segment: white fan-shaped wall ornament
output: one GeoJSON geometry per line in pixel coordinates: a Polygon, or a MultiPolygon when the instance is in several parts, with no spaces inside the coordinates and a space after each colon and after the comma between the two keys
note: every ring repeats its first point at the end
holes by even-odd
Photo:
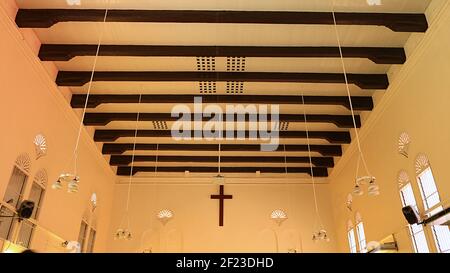
{"type": "Polygon", "coordinates": [[[429,167],[430,167],[429,161],[427,156],[424,154],[419,154],[416,158],[415,162],[415,166],[416,174],[420,174],[421,173],[429,167]]]}
{"type": "Polygon", "coordinates": [[[28,174],[30,173],[31,167],[31,160],[28,154],[24,153],[17,157],[15,163],[17,167],[28,174]]]}
{"type": "Polygon", "coordinates": [[[38,159],[46,155],[47,153],[47,142],[45,137],[43,134],[39,134],[35,136],[34,142],[36,155],[36,159],[38,159]]]}
{"type": "Polygon", "coordinates": [[[270,218],[276,222],[279,226],[283,222],[288,218],[286,213],[282,210],[278,209],[273,211],[272,212],[270,218]]]}
{"type": "Polygon", "coordinates": [[[405,170],[401,170],[398,174],[398,179],[397,177],[398,184],[400,188],[409,183],[410,183],[410,179],[406,171],[405,170]]]}
{"type": "Polygon", "coordinates": [[[157,215],[158,220],[164,225],[173,218],[174,215],[172,211],[167,209],[162,209],[164,210],[159,211],[157,215]]]}
{"type": "Polygon", "coordinates": [[[400,154],[406,157],[408,157],[408,153],[409,147],[411,140],[409,135],[405,132],[404,132],[400,134],[398,142],[398,150],[400,154]]]}
{"type": "Polygon", "coordinates": [[[45,189],[48,181],[48,177],[47,173],[45,169],[39,169],[36,173],[34,179],[35,182],[39,184],[39,185],[45,189]]]}

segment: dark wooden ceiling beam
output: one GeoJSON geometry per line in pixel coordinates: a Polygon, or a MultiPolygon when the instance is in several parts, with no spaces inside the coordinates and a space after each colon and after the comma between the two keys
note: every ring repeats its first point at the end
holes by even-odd
{"type": "MultiPolygon", "coordinates": [[[[219,148],[219,144],[166,144],[144,143],[137,143],[135,147],[135,151],[181,151],[204,152],[218,152],[219,148]]],[[[106,155],[121,155],[128,151],[132,151],[134,147],[133,143],[104,143],[102,149],[102,153],[106,155]]],[[[238,152],[242,153],[249,152],[261,152],[261,146],[256,144],[221,144],[219,149],[223,152],[238,152]]],[[[311,151],[319,153],[323,156],[342,156],[342,147],[339,145],[310,145],[311,151]]],[[[280,145],[276,151],[279,152],[308,152],[308,145],[299,145],[287,144],[285,145],[280,145]]]]}
{"type": "MultiPolygon", "coordinates": [[[[176,121],[180,119],[178,117],[174,117],[169,113],[95,113],[85,113],[84,125],[89,126],[104,126],[113,121],[136,121],[139,114],[139,121],[176,121]]],[[[354,127],[352,115],[337,115],[315,114],[306,114],[306,122],[317,123],[331,123],[340,128],[352,128],[354,127]]],[[[291,114],[279,114],[279,122],[305,122],[305,115],[291,114]]],[[[359,128],[361,125],[360,116],[356,114],[355,119],[356,126],[359,128]]],[[[243,114],[243,117],[247,123],[250,117],[248,114],[243,114]]],[[[228,117],[227,114],[223,114],[221,120],[225,121],[228,117]]],[[[211,117],[203,117],[202,120],[207,121],[211,120],[211,117]]],[[[270,114],[266,116],[267,121],[271,121],[271,117],[270,114]]],[[[190,114],[190,118],[192,120],[194,120],[194,114],[190,114]]],[[[235,121],[239,118],[235,113],[234,119],[235,121]]],[[[185,114],[184,117],[188,117],[189,114],[185,114]]]]}
{"type": "MultiPolygon", "coordinates": [[[[220,156],[220,162],[223,163],[277,163],[281,164],[288,163],[306,163],[309,165],[310,161],[310,157],[286,157],[286,163],[285,161],[285,157],[281,156],[276,157],[272,156],[268,157],[252,156],[220,156]]],[[[219,156],[144,156],[138,155],[134,157],[134,163],[140,162],[177,163],[217,163],[219,160],[219,156]]],[[[133,160],[133,156],[129,155],[113,155],[110,159],[110,165],[115,166],[127,166],[131,164],[133,160]]],[[[314,166],[321,167],[334,167],[334,159],[331,157],[312,157],[311,160],[314,166]]]]}
{"type": "MultiPolygon", "coordinates": [[[[331,143],[336,144],[349,144],[351,141],[351,137],[349,132],[330,131],[309,131],[309,138],[316,139],[324,139],[331,143]]],[[[113,142],[121,137],[135,137],[135,130],[96,130],[94,136],[94,141],[99,142],[113,142]]],[[[151,138],[156,137],[166,137],[171,138],[172,134],[171,130],[137,130],[137,137],[147,137],[151,138]]],[[[300,138],[306,138],[306,131],[279,131],[279,138],[287,139],[300,138]]],[[[198,132],[193,131],[189,132],[193,139],[195,134],[202,135],[202,131],[198,132]]],[[[244,131],[246,139],[252,132],[247,131],[244,131]]],[[[259,132],[254,132],[256,136],[260,137],[259,136],[259,132]]],[[[226,136],[226,131],[224,131],[222,136],[226,136]]],[[[237,136],[237,132],[234,130],[234,136],[237,136]]]]}
{"type": "MultiPolygon", "coordinates": [[[[333,17],[331,12],[299,12],[277,11],[216,11],[194,10],[108,10],[107,22],[132,22],[155,23],[227,23],[250,24],[301,24],[334,25],[333,17]]],[[[428,27],[427,19],[424,14],[386,13],[367,13],[345,12],[335,12],[337,25],[361,25],[384,26],[394,31],[405,32],[425,32],[428,27]]],[[[62,22],[103,22],[106,11],[101,9],[20,9],[17,14],[16,18],[16,22],[19,27],[34,28],[48,28],[57,23],[62,22]]]]}
{"type": "MultiPolygon", "coordinates": [[[[190,166],[182,167],[156,167],[158,168],[147,166],[134,166],[132,170],[134,176],[137,172],[150,172],[154,173],[157,171],[158,173],[165,172],[183,173],[186,171],[193,173],[218,173],[218,167],[196,167],[190,166]]],[[[255,173],[259,171],[264,174],[265,173],[269,173],[282,174],[286,173],[286,168],[284,167],[221,167],[221,173],[255,173]]],[[[287,172],[291,174],[300,173],[311,174],[311,167],[288,167],[287,172]]],[[[313,167],[313,172],[315,177],[328,177],[328,172],[327,168],[323,167],[313,167]]],[[[122,176],[129,176],[131,173],[131,167],[125,166],[121,166],[117,168],[117,175],[122,176]]]]}
{"type": "MultiPolygon", "coordinates": [[[[99,56],[119,56],[142,57],[160,56],[173,57],[195,57],[199,56],[222,57],[267,57],[290,58],[302,57],[305,58],[336,58],[340,57],[339,47],[281,47],[259,46],[181,46],[159,45],[102,45],[99,52],[99,56]]],[[[367,58],[378,64],[403,64],[407,59],[403,48],[360,47],[343,47],[342,50],[344,57],[351,58],[367,58]]],[[[97,52],[97,45],[51,44],[43,44],[40,49],[39,57],[43,61],[68,61],[73,58],[79,56],[95,56],[97,52]]]]}
{"type": "MultiPolygon", "coordinates": [[[[195,98],[201,97],[203,103],[219,103],[242,104],[303,104],[302,97],[298,96],[255,95],[221,95],[217,94],[211,95],[179,95],[163,94],[161,95],[142,95],[141,103],[193,103],[195,98]]],[[[139,103],[139,99],[140,95],[94,95],[89,96],[87,107],[94,108],[102,104],[113,103],[139,103]]],[[[337,105],[345,107],[350,110],[350,105],[348,97],[344,96],[304,96],[304,101],[306,105],[337,105]]],[[[351,96],[353,110],[364,111],[369,111],[373,109],[373,101],[371,97],[367,96],[351,96]]],[[[81,94],[73,94],[70,105],[74,108],[84,108],[87,95],[81,94]]]]}
{"type": "MultiPolygon", "coordinates": [[[[271,72],[185,72],[178,72],[158,71],[146,72],[124,71],[110,71],[108,72],[100,71],[94,73],[93,81],[139,81],[164,82],[168,81],[172,82],[207,81],[212,81],[225,82],[229,81],[248,82],[280,82],[303,83],[346,83],[342,73],[293,73],[271,72]]],[[[349,84],[354,84],[363,89],[387,89],[389,85],[389,81],[386,74],[347,74],[349,84]]],[[[82,86],[90,81],[91,77],[91,72],[83,71],[60,71],[55,82],[60,86],[82,86]]]]}

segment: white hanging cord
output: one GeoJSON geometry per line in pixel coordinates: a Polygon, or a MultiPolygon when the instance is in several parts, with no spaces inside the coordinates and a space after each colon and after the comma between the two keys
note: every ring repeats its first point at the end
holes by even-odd
{"type": "Polygon", "coordinates": [[[338,45],[340,56],[341,63],[344,75],[347,94],[348,95],[349,103],[350,108],[353,122],[353,124],[355,131],[355,136],[359,153],[359,155],[362,161],[366,171],[369,176],[371,176],[369,171],[362,151],[358,130],[356,124],[356,120],[352,102],[351,94],[348,81],[347,72],[344,60],[343,52],[338,30],[334,7],[334,0],[332,0],[332,15],[334,24],[334,28],[338,45]]]}
{"type": "Polygon", "coordinates": [[[283,144],[284,154],[284,159],[285,171],[285,175],[288,176],[288,172],[287,161],[286,148],[285,146],[287,145],[283,144]]]}
{"type": "Polygon", "coordinates": [[[108,14],[109,8],[109,0],[107,0],[107,7],[104,15],[102,29],[100,33],[97,45],[96,53],[95,55],[92,69],[89,83],[82,115],[78,131],[78,133],[74,150],[73,154],[74,166],[74,175],[78,174],[77,173],[78,153],[78,149],[82,130],[85,116],[88,104],[88,100],[90,95],[97,63],[100,50],[104,33],[106,28],[106,22],[108,14]]]}
{"type": "Polygon", "coordinates": [[[315,208],[317,219],[319,223],[320,228],[322,228],[322,223],[318,207],[316,191],[314,173],[313,168],[312,157],[311,152],[308,126],[307,121],[306,111],[304,106],[305,104],[303,91],[301,95],[303,107],[303,111],[305,123],[305,128],[307,143],[308,151],[308,155],[309,159],[311,176],[312,182],[313,193],[315,208]]]}
{"type": "Polygon", "coordinates": [[[155,170],[155,176],[157,176],[158,162],[159,156],[158,158],[159,154],[159,143],[155,144],[157,145],[156,148],[156,155],[155,170]]]}
{"type": "Polygon", "coordinates": [[[219,147],[218,145],[219,149],[218,152],[219,152],[218,157],[218,172],[220,176],[221,172],[221,144],[219,141],[219,147]]]}
{"type": "MultiPolygon", "coordinates": [[[[136,120],[135,125],[135,130],[133,146],[132,157],[130,173],[129,178],[128,190],[126,208],[126,213],[128,216],[129,206],[130,197],[132,180],[133,175],[134,163],[136,146],[138,130],[138,125],[140,117],[140,108],[138,107],[139,110],[138,111],[136,120]]],[[[139,105],[141,104],[142,94],[140,94],[139,97],[139,105]]]]}
{"type": "Polygon", "coordinates": [[[358,177],[359,171],[361,158],[359,154],[358,156],[356,168],[355,179],[355,181],[358,177]]]}

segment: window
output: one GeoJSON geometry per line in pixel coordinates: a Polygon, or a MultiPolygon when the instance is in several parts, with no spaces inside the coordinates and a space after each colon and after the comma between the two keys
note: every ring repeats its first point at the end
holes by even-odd
{"type": "Polygon", "coordinates": [[[87,237],[88,225],[86,221],[82,219],[80,229],[78,240],[78,242],[80,243],[80,247],[82,253],[83,252],[86,238],[87,237]]]}
{"type": "Polygon", "coordinates": [[[4,195],[3,200],[6,205],[0,205],[0,214],[3,216],[9,216],[0,218],[0,238],[11,240],[13,229],[15,222],[13,217],[16,213],[16,209],[19,207],[20,203],[23,199],[23,195],[31,165],[28,155],[22,154],[16,159],[10,179],[4,195]]]}
{"type": "Polygon", "coordinates": [[[93,253],[93,250],[95,242],[96,234],[96,230],[95,230],[92,228],[91,228],[88,241],[87,250],[88,253],[93,253]]]}
{"type": "MultiPolygon", "coordinates": [[[[439,206],[430,211],[429,210],[437,205],[441,202],[432,171],[430,166],[428,167],[420,173],[417,177],[417,179],[421,193],[425,209],[428,213],[429,216],[433,215],[443,210],[443,206],[439,206]]],[[[432,230],[438,252],[446,253],[450,253],[450,232],[448,226],[432,226],[432,230]]]]}
{"type": "Polygon", "coordinates": [[[23,198],[23,194],[26,184],[27,178],[28,178],[27,174],[16,166],[14,166],[13,171],[6,190],[3,200],[4,201],[9,204],[15,208],[19,208],[20,202],[23,198]]]}
{"type": "Polygon", "coordinates": [[[357,252],[357,248],[355,238],[354,230],[352,227],[348,232],[348,239],[349,243],[350,253],[355,253],[357,252]]]}
{"type": "MultiPolygon", "coordinates": [[[[45,187],[47,182],[47,175],[45,170],[41,168],[36,174],[33,181],[31,191],[28,200],[33,201],[35,204],[31,218],[37,221],[42,205],[45,191],[45,187]]],[[[20,227],[18,244],[19,244],[29,249],[31,242],[33,232],[36,226],[32,222],[28,220],[23,220],[20,227]]]]}
{"type": "Polygon", "coordinates": [[[356,227],[357,239],[358,237],[359,250],[361,253],[366,252],[366,240],[364,231],[364,227],[362,222],[359,222],[356,227]]]}
{"type": "MultiPolygon", "coordinates": [[[[428,253],[429,250],[425,234],[422,225],[413,224],[415,225],[409,225],[409,230],[415,252],[418,253],[428,253]]],[[[403,207],[410,206],[417,210],[417,206],[411,184],[408,183],[400,189],[400,195],[403,207]]]]}

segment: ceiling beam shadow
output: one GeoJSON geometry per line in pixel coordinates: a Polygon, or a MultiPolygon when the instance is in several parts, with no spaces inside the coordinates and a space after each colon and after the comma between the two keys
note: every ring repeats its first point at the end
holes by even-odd
{"type": "MultiPolygon", "coordinates": [[[[133,160],[133,155],[113,155],[110,159],[110,166],[129,166],[133,161],[134,163],[141,162],[154,162],[177,163],[217,163],[219,160],[219,156],[160,156],[162,155],[149,156],[135,155],[133,160]]],[[[220,162],[223,163],[276,163],[280,164],[295,163],[310,163],[310,157],[294,157],[290,156],[285,158],[284,156],[266,156],[262,157],[258,156],[220,156],[220,162]]],[[[312,165],[319,167],[327,167],[331,168],[334,167],[334,161],[333,157],[311,157],[312,165]]]]}
{"type": "MultiPolygon", "coordinates": [[[[135,147],[135,151],[182,151],[205,152],[218,152],[219,148],[219,144],[166,144],[144,143],[137,143],[135,147]]],[[[128,151],[132,151],[134,147],[133,143],[104,143],[102,149],[102,153],[106,155],[121,155],[128,151]]],[[[220,144],[220,150],[224,152],[261,152],[261,146],[256,144],[220,144]]],[[[342,147],[339,145],[310,145],[311,151],[319,153],[323,156],[342,156],[342,147]]],[[[308,145],[299,145],[287,144],[285,145],[280,145],[276,150],[276,152],[308,152],[308,145]]]]}
{"type": "MultiPolygon", "coordinates": [[[[87,106],[89,108],[94,108],[102,104],[117,103],[117,104],[132,103],[150,103],[154,104],[163,103],[171,103],[175,104],[182,103],[194,103],[195,98],[202,98],[202,103],[249,104],[282,104],[291,105],[296,104],[303,105],[302,97],[298,95],[296,96],[291,95],[287,96],[267,95],[222,95],[218,94],[210,95],[175,95],[171,94],[155,95],[142,95],[141,100],[139,94],[133,95],[100,95],[90,94],[87,106]]],[[[304,105],[333,105],[342,106],[350,110],[349,98],[346,96],[303,96],[304,105]]],[[[372,97],[366,96],[352,96],[351,99],[354,110],[363,111],[371,111],[374,106],[372,97]]],[[[74,108],[85,108],[86,100],[87,95],[81,94],[73,94],[70,105],[74,108]]]]}
{"type": "MultiPolygon", "coordinates": [[[[183,173],[187,171],[193,173],[218,173],[218,167],[196,167],[190,166],[182,167],[148,167],[139,166],[129,167],[121,166],[117,168],[117,175],[122,176],[129,176],[132,172],[132,176],[140,172],[146,172],[150,173],[163,172],[183,173]]],[[[254,173],[259,172],[263,173],[267,173],[286,174],[286,170],[288,174],[302,173],[311,175],[311,167],[287,167],[287,171],[285,167],[221,167],[220,170],[221,173],[254,173]]],[[[328,177],[328,169],[323,167],[313,167],[313,172],[315,177],[328,177]]]]}
{"type": "MultiPolygon", "coordinates": [[[[147,57],[161,56],[170,57],[195,57],[199,56],[218,57],[259,57],[263,58],[267,57],[278,58],[340,58],[340,52],[338,47],[282,47],[260,46],[182,46],[160,45],[101,45],[99,52],[99,56],[114,56],[147,57]]],[[[366,58],[378,64],[404,64],[406,60],[406,55],[403,48],[363,47],[342,47],[343,56],[347,58],[366,58]]],[[[97,52],[97,45],[51,44],[43,44],[40,48],[39,56],[42,61],[68,61],[75,57],[82,56],[95,56],[97,52]]]]}
{"type": "MultiPolygon", "coordinates": [[[[180,120],[180,117],[172,116],[172,113],[93,113],[86,113],[84,119],[84,125],[89,126],[105,126],[111,122],[116,121],[136,121],[139,115],[139,121],[175,121],[180,120]]],[[[299,122],[304,123],[305,121],[313,123],[331,123],[340,128],[354,128],[353,120],[357,128],[361,128],[361,121],[359,115],[354,116],[355,120],[352,115],[338,115],[316,114],[307,114],[305,119],[305,115],[301,114],[279,114],[279,122],[299,122]]],[[[233,114],[233,121],[237,121],[239,116],[242,121],[249,122],[251,117],[249,114],[243,114],[241,118],[239,114],[233,114]]],[[[195,113],[189,114],[187,113],[183,114],[183,118],[188,118],[194,122],[195,117],[195,113]]],[[[226,122],[229,118],[228,114],[225,113],[220,116],[222,121],[226,122]]],[[[201,117],[201,112],[199,119],[205,122],[210,121],[212,117],[201,117]]],[[[267,123],[271,121],[271,113],[268,113],[265,118],[267,123]]],[[[258,122],[260,117],[256,114],[254,122],[258,122]]],[[[214,115],[214,119],[218,117],[214,115]]]]}
{"type": "MultiPolygon", "coordinates": [[[[309,138],[316,139],[323,139],[333,144],[349,144],[351,141],[351,137],[349,132],[321,131],[308,131],[309,138]]],[[[113,142],[122,137],[134,137],[136,132],[135,130],[96,130],[94,136],[94,142],[113,142]]],[[[172,134],[171,130],[137,130],[137,137],[162,138],[172,138],[172,134]]],[[[306,138],[307,136],[306,131],[279,131],[279,138],[287,139],[302,138],[306,138]]],[[[245,138],[248,140],[250,135],[254,135],[260,138],[260,133],[257,131],[234,131],[233,133],[235,138],[237,138],[238,134],[242,132],[245,138]]],[[[193,140],[195,135],[202,136],[204,132],[200,131],[189,131],[189,134],[193,140]]],[[[227,131],[223,131],[222,135],[227,137],[227,131]]]]}
{"type": "MultiPolygon", "coordinates": [[[[241,82],[279,82],[302,83],[328,83],[332,84],[341,83],[345,83],[345,79],[343,73],[294,73],[272,72],[179,72],[157,71],[146,72],[140,71],[100,71],[94,73],[93,81],[110,81],[112,82],[121,81],[162,82],[216,81],[219,82],[236,81],[241,82]]],[[[354,84],[363,89],[387,89],[389,85],[389,81],[386,74],[350,74],[347,74],[349,84],[354,84]]],[[[60,71],[55,82],[60,86],[82,86],[89,82],[91,78],[91,72],[83,71],[60,71]]]]}
{"type": "MultiPolygon", "coordinates": [[[[333,17],[331,12],[301,12],[279,11],[227,11],[189,10],[108,10],[107,22],[130,22],[153,23],[212,23],[225,24],[229,23],[236,24],[299,24],[330,25],[334,24],[333,17]]],[[[335,15],[337,25],[356,25],[383,26],[398,32],[426,32],[428,25],[425,14],[385,13],[367,13],[345,12],[336,12],[335,15]]],[[[19,9],[15,20],[17,25],[22,28],[48,28],[60,22],[103,22],[106,10],[100,9],[19,9]]]]}

